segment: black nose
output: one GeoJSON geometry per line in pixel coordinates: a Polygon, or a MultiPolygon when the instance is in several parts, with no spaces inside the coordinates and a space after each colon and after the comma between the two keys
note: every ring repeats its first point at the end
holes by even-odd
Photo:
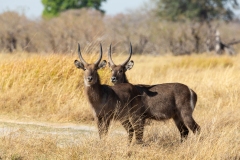
{"type": "Polygon", "coordinates": [[[92,76],[88,76],[87,79],[88,82],[91,82],[93,80],[92,76]]]}
{"type": "Polygon", "coordinates": [[[111,81],[114,82],[117,80],[116,77],[111,77],[111,81]]]}

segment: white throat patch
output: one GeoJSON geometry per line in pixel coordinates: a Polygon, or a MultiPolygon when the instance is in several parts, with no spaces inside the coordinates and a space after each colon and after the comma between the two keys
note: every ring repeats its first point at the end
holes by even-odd
{"type": "Polygon", "coordinates": [[[87,82],[85,78],[84,77],[84,82],[85,86],[89,87],[90,86],[88,82],[87,82]]]}

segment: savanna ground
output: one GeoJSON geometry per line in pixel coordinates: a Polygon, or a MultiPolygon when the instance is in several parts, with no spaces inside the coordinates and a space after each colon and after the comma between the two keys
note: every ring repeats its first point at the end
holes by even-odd
{"type": "MultiPolygon", "coordinates": [[[[232,57],[228,56],[218,56],[206,54],[186,56],[168,56],[132,55],[135,64],[132,70],[126,73],[131,83],[154,84],[172,82],[178,82],[186,84],[198,93],[198,101],[193,116],[202,129],[199,135],[190,134],[189,138],[180,144],[180,135],[172,120],[161,122],[152,122],[146,126],[144,136],[145,146],[137,145],[127,146],[127,134],[117,122],[112,124],[109,136],[104,140],[99,140],[92,113],[83,91],[83,71],[75,68],[73,61],[78,58],[76,52],[72,55],[50,54],[29,54],[23,53],[7,54],[1,53],[0,58],[0,133],[0,158],[5,159],[200,159],[240,159],[240,82],[240,55],[232,57]],[[90,126],[85,131],[81,126],[90,126]]],[[[108,67],[99,71],[102,82],[109,84],[110,71],[108,67]]],[[[123,62],[128,55],[120,55],[114,55],[114,61],[118,63],[123,62]]],[[[90,62],[96,60],[95,54],[86,55],[83,51],[84,58],[90,62]]],[[[103,59],[107,59],[105,51],[103,59]]]]}

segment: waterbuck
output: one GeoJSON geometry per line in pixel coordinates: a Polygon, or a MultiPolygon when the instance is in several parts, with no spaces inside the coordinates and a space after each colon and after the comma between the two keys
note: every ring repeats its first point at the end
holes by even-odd
{"type": "MultiPolygon", "coordinates": [[[[182,142],[187,137],[189,132],[188,127],[195,133],[200,130],[200,126],[196,123],[192,116],[193,111],[197,101],[197,96],[195,92],[187,86],[183,84],[179,83],[162,83],[164,84],[148,85],[135,85],[141,93],[142,97],[142,101],[146,111],[145,118],[157,120],[164,120],[173,118],[174,121],[180,133],[182,142]]],[[[118,85],[122,83],[129,83],[125,73],[133,67],[134,63],[132,60],[130,61],[132,53],[132,47],[130,42],[129,56],[127,60],[123,63],[119,65],[115,65],[112,59],[111,44],[108,53],[108,58],[109,62],[108,63],[112,73],[110,81],[115,85],[118,85]]]]}
{"type": "Polygon", "coordinates": [[[110,123],[113,120],[119,120],[125,129],[127,130],[128,134],[129,143],[131,143],[135,132],[136,143],[142,143],[143,132],[144,122],[142,117],[144,110],[141,99],[139,91],[132,85],[128,83],[115,85],[116,86],[101,85],[100,78],[97,69],[104,68],[107,62],[104,60],[100,63],[102,56],[102,47],[100,43],[100,55],[98,59],[95,63],[90,64],[85,61],[82,56],[80,50],[80,46],[78,43],[78,54],[80,61],[76,60],[74,62],[75,66],[79,69],[84,70],[84,81],[85,93],[88,100],[94,112],[95,119],[97,120],[97,125],[100,139],[107,134],[110,123]]]}

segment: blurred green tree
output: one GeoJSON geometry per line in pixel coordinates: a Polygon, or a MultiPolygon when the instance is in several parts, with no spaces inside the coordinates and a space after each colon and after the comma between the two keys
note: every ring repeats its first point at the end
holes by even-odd
{"type": "Polygon", "coordinates": [[[231,20],[234,16],[234,9],[239,9],[239,5],[238,0],[153,0],[156,4],[156,11],[159,16],[165,19],[173,21],[191,19],[189,20],[200,21],[209,21],[217,19],[231,20]]]}
{"type": "Polygon", "coordinates": [[[107,0],[42,0],[42,4],[44,5],[44,9],[42,15],[43,17],[47,18],[51,18],[59,15],[60,12],[70,9],[77,9],[86,7],[89,8],[93,8],[102,12],[103,14],[104,12],[105,11],[101,9],[101,3],[107,0]]]}

